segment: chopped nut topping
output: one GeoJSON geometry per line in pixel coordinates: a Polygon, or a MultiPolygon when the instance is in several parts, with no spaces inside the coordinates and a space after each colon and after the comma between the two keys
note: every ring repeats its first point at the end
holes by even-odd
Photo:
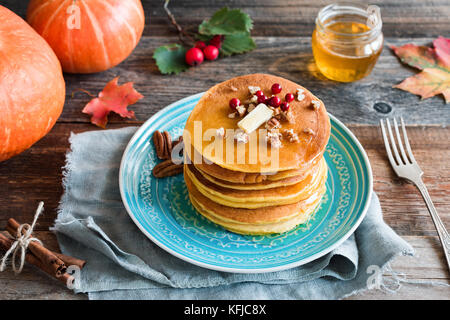
{"type": "Polygon", "coordinates": [[[318,110],[320,107],[320,101],[316,100],[311,100],[311,102],[313,109],[318,110]]]}
{"type": "Polygon", "coordinates": [[[228,114],[228,118],[233,119],[236,117],[236,112],[235,112],[228,114]]]}
{"type": "Polygon", "coordinates": [[[236,110],[240,116],[243,116],[246,112],[247,110],[244,106],[240,105],[236,107],[236,110]]]}
{"type": "Polygon", "coordinates": [[[255,109],[256,105],[252,103],[250,103],[247,109],[248,114],[249,113],[255,109]]]}
{"type": "Polygon", "coordinates": [[[273,110],[274,113],[273,113],[275,117],[277,117],[278,120],[280,120],[279,117],[278,117],[281,112],[280,108],[268,107],[272,110],[273,110]]]}
{"type": "Polygon", "coordinates": [[[267,121],[267,122],[265,126],[267,130],[277,129],[281,127],[281,125],[279,121],[274,117],[267,121]]]}
{"type": "Polygon", "coordinates": [[[257,91],[261,90],[260,87],[256,86],[248,86],[248,88],[251,94],[254,95],[257,91]]]}
{"type": "Polygon", "coordinates": [[[297,91],[297,99],[298,101],[302,101],[305,97],[304,92],[304,90],[300,88],[298,88],[297,91]]]}
{"type": "Polygon", "coordinates": [[[249,138],[248,134],[244,132],[245,131],[238,129],[240,130],[237,130],[234,136],[234,139],[239,143],[247,143],[249,139],[249,138]]]}
{"type": "Polygon", "coordinates": [[[275,131],[269,131],[267,134],[267,140],[271,145],[271,147],[276,148],[282,147],[281,146],[282,144],[280,138],[281,134],[279,132],[275,131]]]}
{"type": "Polygon", "coordinates": [[[289,109],[288,111],[280,111],[279,114],[276,115],[276,117],[278,120],[283,121],[290,123],[294,123],[294,118],[292,114],[292,111],[291,113],[289,109]]]}
{"type": "Polygon", "coordinates": [[[298,143],[300,141],[298,136],[294,131],[293,133],[293,129],[287,129],[289,130],[284,130],[283,133],[284,136],[289,142],[294,143],[292,142],[298,143]]]}
{"type": "Polygon", "coordinates": [[[253,103],[254,104],[258,103],[258,97],[255,95],[254,94],[251,98],[245,101],[244,100],[244,104],[249,104],[253,103]]]}
{"type": "Polygon", "coordinates": [[[310,128],[305,128],[304,127],[303,132],[309,134],[313,135],[316,133],[310,128]]]}

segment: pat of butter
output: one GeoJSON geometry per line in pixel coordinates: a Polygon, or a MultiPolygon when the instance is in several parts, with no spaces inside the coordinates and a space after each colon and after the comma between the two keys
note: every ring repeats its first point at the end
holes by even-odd
{"type": "Polygon", "coordinates": [[[249,134],[255,130],[261,125],[272,118],[274,111],[261,102],[236,125],[243,130],[248,134],[249,134]]]}

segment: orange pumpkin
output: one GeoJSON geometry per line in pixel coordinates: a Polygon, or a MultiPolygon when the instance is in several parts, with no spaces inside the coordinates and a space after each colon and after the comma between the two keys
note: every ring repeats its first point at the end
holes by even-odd
{"type": "Polygon", "coordinates": [[[62,111],[65,99],[65,84],[60,63],[50,47],[43,38],[20,17],[4,7],[0,5],[0,139],[0,161],[5,160],[25,150],[49,132],[55,123],[62,111]]]}
{"type": "Polygon", "coordinates": [[[91,73],[103,71],[115,66],[127,58],[136,46],[141,37],[145,23],[144,12],[140,0],[30,0],[27,12],[27,21],[50,45],[58,57],[65,72],[74,73],[91,73]]]}

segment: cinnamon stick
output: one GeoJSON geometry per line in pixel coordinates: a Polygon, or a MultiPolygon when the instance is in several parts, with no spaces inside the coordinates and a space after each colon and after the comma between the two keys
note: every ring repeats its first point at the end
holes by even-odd
{"type": "MultiPolygon", "coordinates": [[[[79,267],[81,269],[85,266],[86,262],[87,261],[83,260],[73,257],[65,255],[61,253],[54,252],[49,250],[51,252],[58,258],[63,261],[66,266],[75,265],[79,267]]],[[[20,225],[19,224],[15,219],[11,218],[8,222],[6,229],[11,235],[15,237],[17,235],[17,231],[20,225]]],[[[36,247],[39,246],[43,247],[37,242],[34,242],[36,243],[36,247]]],[[[23,234],[27,231],[23,229],[22,233],[23,234]]]]}
{"type": "MultiPolygon", "coordinates": [[[[64,262],[59,258],[51,251],[41,245],[35,241],[31,241],[28,247],[33,254],[41,261],[43,265],[47,266],[57,278],[64,274],[67,268],[64,262]]],[[[17,221],[12,218],[11,217],[8,221],[6,229],[12,236],[17,236],[17,231],[20,225],[17,221]]]]}
{"type": "MultiPolygon", "coordinates": [[[[52,277],[56,279],[66,285],[69,283],[73,283],[73,278],[69,273],[64,273],[59,276],[56,275],[53,270],[50,266],[43,263],[33,254],[27,250],[25,257],[25,261],[30,264],[40,269],[52,277]]],[[[5,252],[9,250],[12,245],[14,241],[8,238],[0,233],[0,249],[5,252]]]]}
{"type": "Polygon", "coordinates": [[[56,256],[64,262],[66,266],[69,266],[74,265],[80,268],[81,269],[85,266],[86,262],[87,261],[83,260],[70,256],[65,255],[61,253],[53,252],[55,256],[56,256]]]}

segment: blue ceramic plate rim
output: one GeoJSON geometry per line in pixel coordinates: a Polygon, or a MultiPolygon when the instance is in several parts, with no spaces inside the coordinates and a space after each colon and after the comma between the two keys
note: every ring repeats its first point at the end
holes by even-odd
{"type": "Polygon", "coordinates": [[[137,219],[134,212],[127,202],[124,179],[124,175],[127,156],[130,150],[148,128],[155,121],[167,111],[177,107],[195,99],[199,99],[205,92],[202,92],[197,94],[186,97],[171,104],[157,112],[145,122],[141,126],[132,137],[128,143],[122,157],[119,173],[119,185],[122,201],[128,213],[132,220],[143,233],[152,241],[161,248],[176,257],[195,265],[208,269],[233,273],[259,273],[274,272],[288,269],[302,265],[317,259],[325,255],[335,249],[351,236],[363,220],[367,212],[372,197],[373,187],[373,178],[371,166],[367,155],[364,149],[358,140],[350,130],[340,121],[335,117],[329,113],[330,119],[338,125],[350,138],[357,148],[363,160],[363,167],[368,171],[364,173],[368,180],[368,190],[363,201],[364,205],[360,215],[351,228],[336,241],[320,251],[306,258],[290,263],[282,264],[276,267],[258,268],[247,268],[225,267],[202,262],[184,255],[168,247],[153,236],[137,219]]]}

